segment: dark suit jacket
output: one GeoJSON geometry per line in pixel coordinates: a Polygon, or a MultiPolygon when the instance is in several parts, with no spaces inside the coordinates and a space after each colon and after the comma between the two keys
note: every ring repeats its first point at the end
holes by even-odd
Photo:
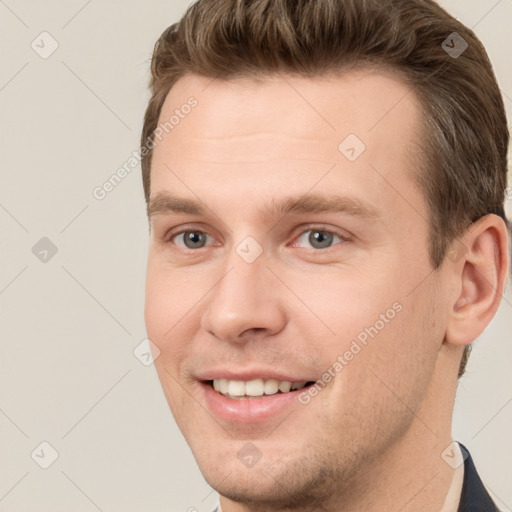
{"type": "Polygon", "coordinates": [[[499,512],[499,510],[487,492],[477,472],[472,459],[468,451],[463,445],[459,443],[462,452],[465,459],[464,466],[464,479],[460,503],[458,508],[458,512],[499,512]]]}

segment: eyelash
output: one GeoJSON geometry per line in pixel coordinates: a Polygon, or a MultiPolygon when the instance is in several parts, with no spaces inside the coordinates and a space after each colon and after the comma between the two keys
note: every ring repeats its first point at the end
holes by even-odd
{"type": "MultiPolygon", "coordinates": [[[[336,246],[348,241],[348,237],[340,233],[326,227],[326,226],[317,225],[315,226],[308,226],[302,229],[298,235],[294,237],[295,242],[303,235],[309,232],[321,232],[325,234],[332,235],[341,239],[341,242],[333,243],[334,244],[324,249],[308,248],[316,252],[326,252],[336,246]]],[[[167,243],[174,244],[173,240],[180,235],[187,233],[198,233],[203,234],[212,238],[208,233],[199,229],[195,229],[192,227],[184,229],[177,232],[173,232],[167,235],[164,240],[167,243]]],[[[197,249],[186,249],[179,247],[184,251],[191,252],[195,252],[201,249],[204,249],[211,246],[207,246],[205,247],[201,247],[197,249]]]]}

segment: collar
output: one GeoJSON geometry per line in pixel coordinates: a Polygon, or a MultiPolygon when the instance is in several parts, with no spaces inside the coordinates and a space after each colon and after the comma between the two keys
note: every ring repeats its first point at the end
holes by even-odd
{"type": "Polygon", "coordinates": [[[454,454],[453,459],[457,464],[453,469],[453,477],[442,508],[440,512],[458,512],[458,507],[460,503],[460,499],[463,486],[464,477],[465,473],[464,468],[464,456],[458,442],[452,442],[454,454]]]}

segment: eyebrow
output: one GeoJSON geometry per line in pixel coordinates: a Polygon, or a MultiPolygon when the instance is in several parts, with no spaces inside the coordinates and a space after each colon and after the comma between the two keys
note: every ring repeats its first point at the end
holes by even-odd
{"type": "MultiPolygon", "coordinates": [[[[379,217],[377,210],[367,203],[356,198],[334,194],[325,195],[313,194],[298,196],[292,196],[279,199],[272,199],[264,206],[260,213],[265,220],[270,220],[286,216],[291,213],[342,213],[369,219],[379,217]]],[[[173,196],[167,193],[159,193],[148,203],[147,212],[149,220],[158,215],[176,213],[204,216],[208,208],[201,202],[197,200],[173,196]]]]}

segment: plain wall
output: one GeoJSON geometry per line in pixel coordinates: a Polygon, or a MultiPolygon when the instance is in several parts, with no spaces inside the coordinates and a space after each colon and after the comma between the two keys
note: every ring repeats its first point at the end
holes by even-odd
{"type": "MultiPolygon", "coordinates": [[[[136,166],[102,201],[95,198],[92,191],[110,178],[137,150],[146,101],[149,61],[154,43],[163,30],[182,15],[189,1],[54,0],[49,2],[5,0],[0,2],[0,224],[1,228],[0,311],[0,511],[16,512],[163,511],[210,511],[217,496],[204,481],[168,409],[153,366],[144,366],[132,353],[146,336],[143,315],[145,270],[148,241],[140,168],[136,166]],[[42,469],[35,461],[52,455],[42,442],[51,444],[60,456],[48,469],[42,469]],[[50,50],[55,39],[59,48],[45,60],[39,53],[50,50]],[[52,36],[38,36],[44,30],[52,36]]],[[[462,379],[455,407],[454,438],[468,446],[486,485],[502,510],[512,510],[512,441],[512,393],[511,360],[512,295],[509,288],[497,316],[475,345],[466,376],[462,379]]],[[[512,73],[510,68],[512,0],[445,0],[440,3],[478,33],[488,50],[504,94],[509,116],[512,106],[512,73]]]]}

